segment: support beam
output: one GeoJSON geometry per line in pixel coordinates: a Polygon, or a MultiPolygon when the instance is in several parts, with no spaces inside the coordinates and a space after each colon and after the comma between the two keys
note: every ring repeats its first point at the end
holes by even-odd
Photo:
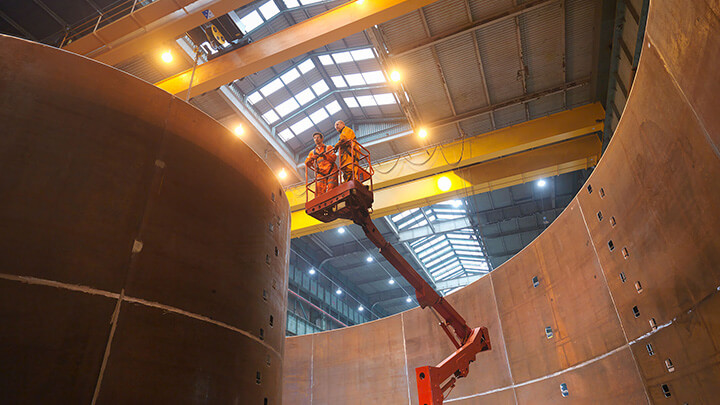
{"type": "MultiPolygon", "coordinates": [[[[602,120],[605,114],[600,104],[592,104],[545,117],[444,145],[429,159],[427,153],[433,153],[433,149],[420,151],[400,160],[397,164],[394,160],[375,165],[374,189],[378,191],[391,186],[412,181],[438,173],[469,166],[517,153],[549,145],[602,130],[602,120]],[[422,167],[411,163],[428,160],[422,167]]],[[[292,212],[303,210],[305,202],[304,185],[286,190],[292,212]]]]}
{"type": "Polygon", "coordinates": [[[203,12],[210,11],[214,18],[218,17],[252,2],[252,0],[158,0],[133,12],[65,46],[64,49],[76,53],[93,58],[101,62],[111,65],[119,63],[139,54],[161,48],[190,30],[212,19],[204,16],[203,12]]]}
{"type": "Polygon", "coordinates": [[[456,278],[451,280],[441,281],[436,282],[437,290],[441,291],[453,288],[462,287],[466,286],[476,281],[484,275],[470,275],[472,276],[467,276],[456,278]]]}
{"type": "MultiPolygon", "coordinates": [[[[594,132],[590,135],[527,151],[462,168],[434,174],[427,177],[376,190],[373,217],[378,218],[410,209],[429,205],[459,197],[464,197],[539,179],[588,168],[596,165],[600,155],[600,140],[594,132]],[[445,192],[440,191],[437,186],[438,179],[444,176],[451,180],[451,188],[445,192]]],[[[339,220],[328,223],[321,223],[308,215],[301,209],[292,213],[291,232],[292,238],[347,225],[349,221],[339,220]]]]}
{"type": "Polygon", "coordinates": [[[457,219],[433,223],[432,227],[426,225],[421,227],[400,231],[398,237],[401,242],[406,242],[425,237],[437,234],[442,234],[455,231],[460,229],[467,228],[471,226],[469,219],[466,217],[457,219]]]}
{"type": "MultiPolygon", "coordinates": [[[[434,2],[434,0],[366,0],[362,2],[350,2],[285,29],[281,31],[221,56],[200,66],[196,69],[190,93],[191,97],[217,88],[232,81],[246,76],[303,54],[381,23],[400,16],[434,2]]],[[[191,69],[155,84],[161,88],[175,95],[186,93],[192,76],[191,69]]]]}

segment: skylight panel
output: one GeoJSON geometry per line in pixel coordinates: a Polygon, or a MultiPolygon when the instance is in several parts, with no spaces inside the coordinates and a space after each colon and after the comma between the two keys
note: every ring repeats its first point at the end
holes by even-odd
{"type": "Polygon", "coordinates": [[[309,87],[296,95],[295,97],[301,105],[305,105],[306,104],[316,98],[315,97],[315,96],[309,87]]]}
{"type": "Polygon", "coordinates": [[[332,56],[333,60],[338,64],[349,62],[352,62],[353,60],[352,56],[351,56],[350,52],[340,52],[332,54],[332,56]]]}
{"type": "Polygon", "coordinates": [[[302,74],[304,74],[310,71],[315,68],[314,62],[310,59],[307,59],[307,60],[301,63],[298,67],[298,68],[302,74]]]}
{"type": "Polygon", "coordinates": [[[278,135],[282,140],[286,142],[293,138],[294,138],[294,134],[292,132],[289,128],[286,128],[278,133],[278,135]]]}
{"type": "Polygon", "coordinates": [[[349,108],[358,108],[359,106],[359,105],[354,97],[345,97],[344,100],[346,104],[349,108]]]}
{"type": "Polygon", "coordinates": [[[265,19],[268,20],[279,13],[279,10],[273,0],[271,0],[259,7],[259,10],[262,14],[265,19]]]}
{"type": "Polygon", "coordinates": [[[373,106],[377,105],[372,95],[368,95],[366,96],[359,96],[358,95],[357,100],[360,105],[364,107],[369,106],[373,106]]]}
{"type": "Polygon", "coordinates": [[[442,214],[438,213],[437,215],[438,219],[443,220],[447,220],[460,218],[464,216],[464,214],[463,213],[453,214],[442,214]]]}
{"type": "Polygon", "coordinates": [[[351,54],[354,60],[357,61],[369,59],[371,59],[375,57],[374,53],[372,49],[373,48],[364,48],[366,49],[362,49],[351,51],[351,54]]]}
{"type": "Polygon", "coordinates": [[[299,108],[299,104],[298,103],[294,98],[291,98],[286,101],[278,105],[275,109],[280,115],[280,116],[285,117],[285,116],[299,108]]]}
{"type": "Polygon", "coordinates": [[[357,73],[359,74],[351,74],[345,75],[345,78],[347,82],[348,82],[350,86],[356,86],[363,85],[365,84],[365,80],[363,79],[362,74],[357,73]]]}
{"type": "Polygon", "coordinates": [[[272,81],[260,89],[260,92],[266,97],[278,90],[282,87],[282,82],[279,78],[272,81]]]}
{"type": "Polygon", "coordinates": [[[334,63],[332,57],[328,55],[320,55],[319,58],[320,62],[324,65],[331,65],[334,63]]]}
{"type": "Polygon", "coordinates": [[[284,0],[284,3],[287,8],[292,8],[301,6],[297,0],[284,0]]]}
{"type": "Polygon", "coordinates": [[[251,105],[256,103],[262,99],[262,95],[257,91],[253,92],[255,93],[250,94],[247,98],[248,103],[252,104],[251,105]]]}
{"type": "Polygon", "coordinates": [[[395,98],[393,94],[391,93],[386,93],[382,94],[374,95],[375,102],[379,105],[385,105],[396,104],[395,98]]]}
{"type": "Polygon", "coordinates": [[[300,77],[300,75],[297,70],[297,69],[293,68],[281,76],[282,81],[287,85],[293,81],[300,77]]]}
{"type": "Polygon", "coordinates": [[[294,124],[289,128],[296,134],[299,134],[310,128],[313,124],[311,120],[307,117],[306,117],[294,124]]]}
{"type": "Polygon", "coordinates": [[[342,88],[347,87],[347,83],[345,81],[342,76],[333,76],[331,78],[336,88],[342,88]]]}
{"type": "Polygon", "coordinates": [[[302,5],[306,5],[318,3],[324,0],[300,0],[300,1],[302,5]]]}
{"type": "Polygon", "coordinates": [[[372,71],[370,72],[362,73],[362,76],[367,84],[373,84],[382,83],[386,82],[384,74],[380,71],[372,71]]]}
{"type": "Polygon", "coordinates": [[[327,112],[324,108],[322,108],[317,111],[311,114],[310,113],[310,118],[314,124],[318,124],[324,120],[329,118],[329,114],[327,112]]]}
{"type": "Polygon", "coordinates": [[[279,119],[278,115],[276,114],[274,110],[271,110],[262,115],[262,118],[269,124],[271,124],[275,122],[279,119]]]}
{"type": "Polygon", "coordinates": [[[412,213],[417,211],[418,210],[416,207],[415,209],[407,210],[401,213],[396,215],[391,218],[393,222],[397,223],[399,221],[410,215],[412,213]]]}
{"type": "Polygon", "coordinates": [[[242,25],[241,29],[245,35],[246,34],[251,31],[258,27],[264,23],[264,21],[260,15],[257,11],[253,11],[245,16],[239,19],[242,25]]]}
{"type": "Polygon", "coordinates": [[[319,95],[323,94],[329,90],[327,83],[323,80],[322,79],[315,83],[311,86],[316,95],[321,96],[319,95]]]}
{"type": "Polygon", "coordinates": [[[436,265],[449,258],[454,254],[451,250],[443,255],[430,261],[426,263],[426,266],[431,267],[436,265]]]}
{"type": "Polygon", "coordinates": [[[334,114],[340,111],[342,109],[341,108],[338,102],[335,100],[325,106],[325,107],[330,115],[334,114]]]}

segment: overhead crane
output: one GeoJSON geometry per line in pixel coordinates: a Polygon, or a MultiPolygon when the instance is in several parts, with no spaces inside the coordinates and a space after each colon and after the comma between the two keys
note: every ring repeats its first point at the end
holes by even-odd
{"type": "Polygon", "coordinates": [[[451,304],[430,286],[383,236],[374,225],[370,217],[373,200],[373,172],[370,153],[355,140],[350,140],[347,149],[351,155],[351,160],[339,169],[350,174],[350,178],[331,189],[318,194],[318,182],[326,182],[332,176],[338,176],[337,170],[325,175],[318,172],[317,167],[309,166],[306,172],[306,197],[305,210],[307,214],[323,222],[330,222],[340,218],[351,220],[362,228],[368,239],[379,248],[380,253],[410,284],[415,290],[417,300],[421,308],[428,307],[442,320],[438,323],[457,350],[436,366],[422,366],[415,369],[419,401],[420,405],[441,405],[449,391],[456,385],[457,379],[465,377],[469,374],[469,365],[475,360],[478,353],[492,349],[487,327],[471,328],[451,304]]]}

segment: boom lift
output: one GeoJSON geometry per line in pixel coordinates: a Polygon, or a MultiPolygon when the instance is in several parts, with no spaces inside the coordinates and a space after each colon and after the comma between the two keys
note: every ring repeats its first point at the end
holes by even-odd
{"type": "Polygon", "coordinates": [[[442,405],[445,395],[455,386],[457,379],[467,376],[469,371],[469,364],[475,360],[477,353],[491,349],[487,327],[470,328],[460,314],[423,279],[401,255],[385,239],[374,225],[370,217],[373,200],[373,171],[369,152],[353,139],[347,147],[352,157],[351,162],[339,168],[351,172],[351,178],[335,187],[323,193],[316,193],[318,181],[323,181],[332,176],[337,176],[337,171],[324,176],[317,171],[317,167],[308,167],[306,174],[306,202],[305,209],[307,214],[323,222],[330,222],[338,218],[350,219],[362,228],[366,236],[378,247],[380,252],[414,288],[417,300],[421,308],[430,307],[442,320],[439,324],[455,347],[456,351],[436,366],[425,366],[416,368],[416,379],[420,405],[442,405]]]}

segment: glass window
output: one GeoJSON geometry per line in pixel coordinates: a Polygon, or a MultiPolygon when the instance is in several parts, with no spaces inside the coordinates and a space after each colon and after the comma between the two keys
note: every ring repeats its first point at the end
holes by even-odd
{"type": "Polygon", "coordinates": [[[271,124],[275,122],[279,119],[278,115],[272,110],[269,111],[262,115],[262,118],[269,124],[271,124]]]}
{"type": "Polygon", "coordinates": [[[351,51],[352,58],[356,61],[371,59],[375,57],[372,48],[367,48],[363,49],[351,51]]]}
{"type": "Polygon", "coordinates": [[[297,70],[297,69],[293,68],[281,76],[282,81],[287,85],[296,79],[300,77],[300,75],[297,70]]]}
{"type": "Polygon", "coordinates": [[[263,96],[267,97],[282,87],[282,83],[280,79],[275,79],[260,89],[260,91],[263,95],[263,96]]]}
{"type": "Polygon", "coordinates": [[[304,118],[290,127],[292,131],[296,134],[299,134],[310,128],[313,124],[311,120],[307,117],[304,118]]]}
{"type": "Polygon", "coordinates": [[[311,119],[313,123],[318,124],[324,120],[329,118],[329,115],[324,108],[322,108],[317,111],[311,114],[310,115],[310,119],[311,119]]]}
{"type": "Polygon", "coordinates": [[[261,94],[257,91],[254,91],[256,92],[250,94],[247,98],[247,100],[250,104],[254,104],[261,100],[262,98],[261,94]]]}
{"type": "Polygon", "coordinates": [[[311,86],[316,95],[320,95],[328,91],[329,87],[328,86],[324,80],[320,80],[311,86]]]}
{"type": "Polygon", "coordinates": [[[300,0],[302,5],[307,5],[321,2],[322,0],[300,0]]]}
{"type": "Polygon", "coordinates": [[[315,68],[314,62],[310,59],[307,59],[307,60],[301,63],[298,67],[301,73],[304,74],[311,70],[315,68]]]}
{"type": "Polygon", "coordinates": [[[364,107],[369,106],[375,106],[376,104],[374,99],[372,95],[368,95],[366,96],[359,96],[358,95],[357,100],[360,105],[364,107]]]}
{"type": "Polygon", "coordinates": [[[350,52],[340,52],[332,54],[332,57],[337,64],[349,62],[352,62],[353,60],[351,55],[350,52]]]}
{"type": "Polygon", "coordinates": [[[333,76],[331,78],[336,88],[343,88],[348,86],[342,76],[333,76]]]}
{"type": "Polygon", "coordinates": [[[326,107],[327,111],[331,114],[334,114],[341,110],[341,108],[338,102],[336,101],[332,101],[332,102],[326,105],[326,107]]]}
{"type": "Polygon", "coordinates": [[[366,83],[369,84],[383,83],[385,82],[385,78],[384,74],[380,71],[372,71],[370,72],[362,73],[362,75],[366,83]]]}
{"type": "Polygon", "coordinates": [[[395,104],[395,98],[393,94],[391,93],[385,93],[383,94],[379,94],[374,96],[374,98],[378,105],[386,105],[395,104]]]}
{"type": "Polygon", "coordinates": [[[301,92],[296,95],[295,97],[301,105],[304,105],[311,101],[315,98],[315,96],[312,91],[308,88],[301,92]]]}
{"type": "Polygon", "coordinates": [[[290,8],[297,7],[300,5],[298,1],[296,0],[284,0],[284,3],[287,8],[290,8]]]}
{"type": "Polygon", "coordinates": [[[259,10],[262,14],[265,19],[268,20],[279,13],[279,10],[273,0],[271,0],[259,7],[259,10]]]}
{"type": "Polygon", "coordinates": [[[359,74],[349,74],[345,76],[346,81],[348,82],[350,86],[357,86],[366,84],[361,74],[357,73],[359,74]]]}
{"type": "Polygon", "coordinates": [[[320,62],[324,65],[332,65],[333,63],[333,59],[328,55],[320,55],[319,58],[320,62]]]}
{"type": "Polygon", "coordinates": [[[349,108],[356,108],[360,106],[358,104],[354,97],[345,97],[344,100],[346,104],[349,108]]]}
{"type": "Polygon", "coordinates": [[[294,111],[299,108],[299,104],[298,103],[294,98],[291,98],[286,101],[280,104],[276,107],[276,111],[283,117],[294,111]]]}
{"type": "Polygon", "coordinates": [[[239,20],[242,24],[241,30],[246,34],[251,31],[258,27],[264,23],[263,19],[257,11],[254,11],[243,17],[239,20]]]}
{"type": "Polygon", "coordinates": [[[286,128],[278,133],[278,135],[282,140],[286,142],[291,139],[294,138],[294,134],[292,132],[289,128],[286,128]]]}

